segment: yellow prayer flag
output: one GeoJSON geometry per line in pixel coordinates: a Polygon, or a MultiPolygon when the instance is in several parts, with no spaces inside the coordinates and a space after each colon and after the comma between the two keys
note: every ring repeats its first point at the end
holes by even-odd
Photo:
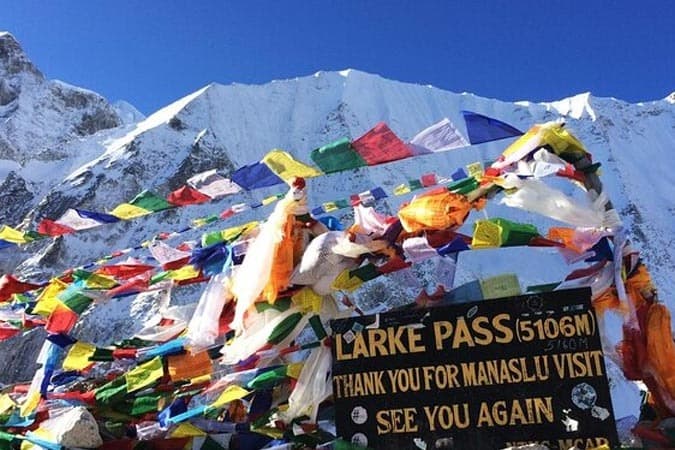
{"type": "Polygon", "coordinates": [[[168,278],[178,281],[191,279],[195,278],[199,275],[199,271],[194,266],[190,265],[185,266],[175,270],[168,271],[168,278]]]}
{"type": "Polygon", "coordinates": [[[11,398],[7,393],[0,395],[0,415],[4,414],[6,412],[15,406],[16,406],[16,404],[11,398]]]}
{"type": "Polygon", "coordinates": [[[125,376],[127,392],[132,392],[149,386],[162,377],[164,373],[162,359],[158,356],[151,360],[138,366],[132,370],[128,372],[125,376]]]}
{"type": "Polygon", "coordinates": [[[182,422],[174,429],[170,435],[171,438],[198,437],[201,436],[206,436],[207,433],[188,422],[182,422]]]}
{"type": "Polygon", "coordinates": [[[353,292],[355,290],[363,284],[363,280],[359,278],[354,276],[350,276],[350,269],[346,269],[338,275],[333,282],[331,287],[336,290],[340,290],[349,292],[353,292]]]}
{"type": "Polygon", "coordinates": [[[40,390],[29,390],[25,402],[21,405],[20,412],[20,417],[27,417],[36,409],[39,404],[41,397],[40,390]]]}
{"type": "Polygon", "coordinates": [[[514,274],[505,274],[480,280],[480,285],[484,300],[485,299],[500,298],[521,295],[521,289],[517,276],[514,274]]]}
{"type": "Polygon", "coordinates": [[[316,312],[321,311],[322,297],[318,294],[310,287],[305,287],[292,296],[291,299],[295,305],[299,308],[301,312],[316,312]]]}
{"type": "Polygon", "coordinates": [[[399,196],[411,192],[411,190],[408,184],[400,184],[394,188],[393,192],[395,196],[399,196]]]}
{"type": "Polygon", "coordinates": [[[476,178],[476,180],[480,180],[482,177],[484,171],[483,166],[483,164],[479,161],[478,161],[467,165],[466,167],[469,173],[469,176],[472,177],[476,178]]]}
{"type": "MultiPolygon", "coordinates": [[[[43,440],[49,442],[56,443],[57,439],[54,431],[48,429],[43,427],[39,427],[30,433],[35,437],[43,440]]],[[[44,447],[32,443],[27,440],[22,441],[20,449],[23,450],[43,450],[44,447]]]]}
{"type": "Polygon", "coordinates": [[[497,224],[488,220],[476,220],[471,246],[476,249],[483,248],[489,248],[500,247],[502,244],[502,228],[497,224]]]}
{"type": "Polygon", "coordinates": [[[326,202],[328,203],[324,203],[322,206],[325,212],[330,212],[335,211],[339,209],[335,202],[326,202]]]}
{"type": "Polygon", "coordinates": [[[48,317],[56,308],[60,303],[62,306],[62,302],[58,299],[58,295],[67,288],[68,285],[59,279],[54,278],[50,282],[40,294],[37,298],[35,307],[33,309],[33,313],[48,317]]]}
{"type": "Polygon", "coordinates": [[[294,177],[310,178],[319,176],[323,174],[320,170],[297,161],[288,153],[278,149],[274,149],[268,153],[261,161],[268,166],[271,171],[285,181],[291,180],[294,177]]]}
{"type": "Polygon", "coordinates": [[[566,154],[572,154],[579,158],[588,153],[583,144],[565,128],[563,128],[562,124],[555,124],[555,125],[544,130],[543,135],[543,141],[551,147],[557,155],[566,154]]]}
{"type": "Polygon", "coordinates": [[[212,408],[219,408],[226,404],[231,402],[242,398],[249,394],[250,392],[243,388],[237,385],[229,385],[220,395],[209,407],[212,408]]]}
{"type": "Polygon", "coordinates": [[[265,198],[261,201],[262,205],[268,205],[278,200],[279,197],[277,195],[273,195],[265,198]]]}
{"type": "Polygon", "coordinates": [[[153,212],[127,203],[122,203],[113,209],[110,214],[120,219],[124,220],[128,220],[143,216],[153,212]]]}
{"type": "Polygon", "coordinates": [[[62,366],[64,370],[82,370],[91,364],[90,357],[94,354],[96,347],[88,343],[78,341],[70,348],[65,359],[64,360],[62,366]]]}
{"type": "Polygon", "coordinates": [[[205,374],[207,375],[203,375],[190,379],[190,385],[197,385],[205,383],[211,380],[211,374],[205,374]]]}
{"type": "Polygon", "coordinates": [[[18,244],[23,244],[29,241],[25,237],[23,232],[20,231],[6,225],[0,226],[0,239],[13,243],[18,244]]]}
{"type": "Polygon", "coordinates": [[[118,284],[114,278],[100,274],[92,273],[86,280],[85,284],[87,288],[96,289],[110,289],[118,284]]]}
{"type": "Polygon", "coordinates": [[[232,227],[221,231],[221,236],[223,240],[228,242],[238,237],[238,236],[247,232],[258,226],[259,222],[257,221],[252,221],[240,226],[232,227]]]}
{"type": "Polygon", "coordinates": [[[503,151],[502,156],[507,159],[512,155],[519,154],[519,153],[531,151],[541,146],[541,125],[534,125],[524,134],[503,151]]]}
{"type": "Polygon", "coordinates": [[[289,377],[296,379],[298,379],[302,370],[304,363],[292,363],[288,365],[286,373],[289,377]]]}

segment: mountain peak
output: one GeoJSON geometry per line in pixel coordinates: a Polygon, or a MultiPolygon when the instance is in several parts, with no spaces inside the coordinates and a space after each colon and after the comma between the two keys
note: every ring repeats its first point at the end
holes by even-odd
{"type": "Polygon", "coordinates": [[[561,100],[548,103],[546,105],[557,111],[561,115],[570,117],[575,119],[588,118],[592,120],[596,120],[596,113],[593,108],[591,103],[594,98],[590,92],[584,92],[561,100]]]}
{"type": "Polygon", "coordinates": [[[673,92],[665,98],[666,101],[672,104],[675,104],[675,91],[673,92]]]}
{"type": "Polygon", "coordinates": [[[0,76],[10,76],[18,74],[22,72],[28,72],[41,78],[44,78],[42,74],[30,60],[17,40],[10,32],[2,31],[0,34],[0,76]]]}

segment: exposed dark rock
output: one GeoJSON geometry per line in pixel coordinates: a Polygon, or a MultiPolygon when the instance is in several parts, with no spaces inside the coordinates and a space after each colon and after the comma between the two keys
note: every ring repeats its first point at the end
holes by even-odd
{"type": "Polygon", "coordinates": [[[8,33],[2,33],[0,36],[0,73],[4,72],[8,75],[13,75],[22,72],[28,72],[41,78],[44,78],[42,74],[33,64],[24,53],[20,45],[12,35],[8,33]]]}
{"type": "Polygon", "coordinates": [[[28,188],[24,179],[13,171],[11,171],[0,186],[0,223],[19,224],[32,206],[32,202],[34,195],[28,188]]]}

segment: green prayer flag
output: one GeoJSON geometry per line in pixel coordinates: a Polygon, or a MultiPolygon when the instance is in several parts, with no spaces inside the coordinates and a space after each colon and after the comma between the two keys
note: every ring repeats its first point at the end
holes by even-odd
{"type": "Polygon", "coordinates": [[[292,314],[287,317],[273,329],[267,341],[273,344],[277,344],[280,342],[290,334],[300,321],[303,315],[301,312],[297,312],[292,314]]]}
{"type": "Polygon", "coordinates": [[[457,181],[447,185],[447,189],[451,192],[459,194],[466,194],[478,188],[480,183],[473,177],[469,177],[464,179],[457,181]]]}
{"type": "Polygon", "coordinates": [[[412,179],[414,180],[409,180],[408,184],[411,190],[416,190],[424,188],[420,180],[416,179],[412,179]]]}
{"type": "Polygon", "coordinates": [[[214,231],[206,233],[202,235],[202,247],[208,247],[215,244],[220,243],[226,241],[223,237],[222,233],[219,229],[218,231],[214,231]]]}
{"type": "Polygon", "coordinates": [[[134,416],[141,415],[150,412],[155,412],[159,410],[158,405],[163,396],[161,395],[145,395],[140,397],[135,398],[116,406],[115,409],[121,412],[134,416]]]}
{"type": "Polygon", "coordinates": [[[285,297],[283,298],[277,299],[275,303],[261,302],[256,302],[255,305],[256,310],[258,313],[263,312],[269,309],[273,309],[278,311],[283,312],[289,309],[291,305],[291,297],[285,297]]]}
{"type": "Polygon", "coordinates": [[[86,310],[92,302],[92,299],[86,296],[76,289],[67,289],[59,294],[58,295],[58,299],[62,301],[65,305],[77,314],[80,314],[86,310]]]}
{"type": "Polygon", "coordinates": [[[126,386],[128,393],[142,389],[151,385],[162,377],[164,373],[162,360],[159,356],[138,366],[125,374],[126,386]]]}
{"type": "Polygon", "coordinates": [[[286,366],[282,366],[269,370],[267,370],[261,374],[257,376],[248,383],[247,382],[247,387],[251,389],[270,389],[274,387],[283,381],[287,378],[287,372],[286,366]]]}
{"type": "Polygon", "coordinates": [[[108,405],[119,402],[127,393],[125,377],[121,376],[101,386],[94,391],[96,403],[100,405],[108,405]]]}
{"type": "Polygon", "coordinates": [[[503,246],[512,246],[527,245],[531,239],[541,235],[534,225],[517,223],[501,218],[490,219],[502,228],[502,236],[501,240],[503,246]]]}
{"type": "Polygon", "coordinates": [[[349,201],[345,199],[339,199],[341,200],[337,200],[334,202],[337,208],[340,209],[344,209],[350,207],[351,205],[349,201]]]}
{"type": "Polygon", "coordinates": [[[348,138],[343,138],[331,143],[316,149],[311,152],[310,157],[315,164],[326,174],[365,166],[366,164],[362,157],[352,147],[348,138]]]}
{"type": "Polygon", "coordinates": [[[153,193],[147,190],[145,190],[140,193],[132,200],[128,203],[132,205],[146,210],[155,212],[171,208],[174,206],[167,202],[164,198],[160,197],[153,193]]]}
{"type": "Polygon", "coordinates": [[[113,350],[109,349],[100,348],[96,348],[93,354],[89,358],[90,361],[114,361],[113,354],[113,350]]]}
{"type": "Polygon", "coordinates": [[[350,277],[356,277],[365,282],[375,278],[381,274],[377,270],[376,266],[372,264],[367,264],[356,269],[350,271],[350,277]]]}
{"type": "Polygon", "coordinates": [[[313,330],[318,340],[323,340],[327,335],[327,333],[322,323],[321,324],[321,319],[319,315],[314,315],[309,319],[309,323],[313,330]]]}

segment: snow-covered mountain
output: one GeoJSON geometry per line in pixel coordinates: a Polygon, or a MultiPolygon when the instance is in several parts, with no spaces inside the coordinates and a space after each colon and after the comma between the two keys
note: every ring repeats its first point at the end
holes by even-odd
{"type": "Polygon", "coordinates": [[[104,129],[114,128],[124,123],[115,109],[102,97],[96,93],[55,80],[48,80],[30,60],[12,35],[6,32],[0,32],[0,221],[17,224],[29,212],[52,187],[56,179],[61,179],[78,166],[93,156],[81,153],[69,144],[104,129]]]}
{"type": "MultiPolygon", "coordinates": [[[[524,131],[536,123],[562,118],[603,166],[604,187],[629,228],[648,265],[664,299],[674,308],[675,238],[675,176],[669,162],[675,140],[675,95],[656,101],[632,104],[613,98],[597,98],[588,93],[550,103],[507,102],[394,81],[359,71],[319,72],[314,75],[255,86],[210,84],[143,119],[131,105],[110,105],[97,94],[44,78],[9,34],[0,34],[0,159],[0,222],[15,226],[33,226],[42,218],[58,218],[69,206],[105,212],[147,188],[163,196],[183,184],[192,175],[211,168],[227,171],[257,161],[272,148],[283,148],[301,161],[310,162],[310,150],[342,137],[355,138],[383,120],[403,139],[410,139],[419,131],[447,116],[461,131],[464,126],[460,110],[470,110],[504,121],[524,131]]],[[[229,197],[214,203],[162,212],[142,219],[105,226],[97,230],[31,244],[23,251],[0,253],[0,270],[42,280],[67,268],[89,262],[116,249],[134,245],[159,232],[177,230],[190,224],[191,219],[222,211],[230,204],[259,199],[282,190],[278,187],[229,197]]],[[[393,187],[430,171],[445,176],[472,162],[493,160],[509,144],[508,140],[313,179],[309,181],[310,206],[380,186],[390,191],[393,187]]],[[[510,249],[469,252],[461,256],[457,282],[508,272],[518,272],[523,286],[561,280],[570,270],[554,249],[510,249]]],[[[103,343],[115,337],[109,330],[120,329],[146,314],[147,295],[101,306],[91,317],[106,317],[105,326],[92,321],[84,332],[103,343]]],[[[494,204],[487,207],[487,215],[534,223],[544,231],[554,222],[494,204]]],[[[224,228],[270,213],[266,207],[214,225],[224,228]]],[[[40,343],[39,332],[12,346],[11,352],[30,352],[28,339],[40,343]]],[[[381,211],[392,212],[409,197],[396,197],[380,204],[381,211]]],[[[26,378],[30,370],[1,374],[0,379],[26,378]]],[[[370,292],[371,300],[389,301],[376,286],[370,292]]],[[[402,283],[414,284],[404,295],[417,288],[417,278],[401,276],[402,283]]],[[[568,183],[560,185],[570,193],[577,188],[568,183]]],[[[349,212],[336,214],[348,222],[349,212]]]]}

